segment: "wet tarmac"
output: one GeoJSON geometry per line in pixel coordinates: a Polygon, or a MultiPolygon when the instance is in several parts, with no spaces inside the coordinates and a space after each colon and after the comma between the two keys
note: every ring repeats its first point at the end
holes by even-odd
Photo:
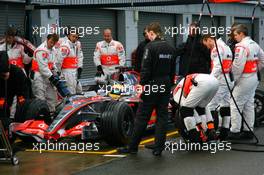
{"type": "MultiPolygon", "coordinates": [[[[113,174],[114,175],[119,174],[132,175],[137,174],[152,175],[157,174],[168,175],[172,174],[189,175],[210,175],[214,174],[217,175],[229,174],[236,175],[264,175],[264,169],[263,165],[264,159],[264,153],[242,152],[225,150],[212,153],[209,151],[182,151],[178,150],[172,153],[171,151],[164,151],[161,157],[155,157],[151,154],[151,150],[145,149],[143,145],[152,143],[153,139],[151,135],[143,140],[139,153],[136,155],[118,155],[115,148],[107,146],[103,141],[101,149],[98,151],[84,151],[82,154],[75,151],[68,151],[64,152],[56,151],[40,153],[31,149],[18,153],[17,155],[20,161],[19,166],[13,166],[8,163],[0,163],[0,175],[33,174],[42,175],[51,174],[67,174],[84,175],[88,174],[97,175],[113,174]]],[[[170,131],[168,134],[168,140],[171,143],[178,143],[180,140],[176,131],[170,131]]],[[[262,144],[264,143],[264,127],[256,128],[256,133],[262,144]]],[[[253,149],[264,150],[264,147],[260,147],[240,145],[230,145],[234,148],[253,149]]]]}
{"type": "MultiPolygon", "coordinates": [[[[164,151],[162,157],[155,157],[152,155],[150,150],[141,149],[137,155],[130,155],[125,158],[119,159],[103,165],[82,171],[74,174],[79,175],[90,174],[97,175],[101,175],[106,173],[109,174],[118,174],[135,175],[133,174],[141,175],[177,175],[225,175],[264,175],[264,168],[263,164],[264,160],[264,153],[248,152],[241,152],[229,150],[219,151],[215,153],[211,153],[211,151],[177,151],[173,153],[170,151],[164,151]]],[[[247,149],[264,150],[264,147],[249,146],[241,145],[236,145],[232,144],[231,147],[234,148],[247,149]]],[[[264,144],[264,127],[256,129],[255,131],[259,139],[261,144],[264,144]]],[[[173,142],[179,142],[179,138],[171,140],[173,142]]]]}
{"type": "MultiPolygon", "coordinates": [[[[10,162],[0,162],[0,175],[26,175],[30,174],[43,175],[49,174],[64,175],[77,173],[95,167],[111,162],[111,161],[119,159],[126,155],[116,155],[116,149],[110,146],[101,140],[92,141],[87,143],[91,144],[98,143],[100,149],[95,151],[93,150],[77,150],[79,151],[71,150],[42,150],[40,154],[40,149],[34,149],[33,143],[26,144],[20,141],[15,145],[24,151],[20,151],[16,154],[19,160],[19,165],[13,167],[10,162]]],[[[143,144],[147,144],[153,142],[153,132],[149,131],[144,139],[143,139],[141,147],[143,147],[143,144]]],[[[168,138],[174,137],[178,133],[175,131],[168,131],[168,138]]],[[[62,143],[76,143],[68,141],[62,143]]]]}

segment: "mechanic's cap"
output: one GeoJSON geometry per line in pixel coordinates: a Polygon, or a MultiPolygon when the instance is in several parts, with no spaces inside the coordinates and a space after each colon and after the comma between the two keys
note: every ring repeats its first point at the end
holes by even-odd
{"type": "Polygon", "coordinates": [[[7,51],[0,51],[0,73],[4,73],[9,72],[9,67],[10,69],[8,56],[6,52],[7,51]]]}

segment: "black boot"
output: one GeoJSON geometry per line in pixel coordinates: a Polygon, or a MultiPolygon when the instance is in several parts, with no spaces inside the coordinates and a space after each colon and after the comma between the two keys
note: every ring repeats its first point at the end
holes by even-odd
{"type": "Polygon", "coordinates": [[[244,131],[240,134],[240,138],[243,139],[249,139],[247,140],[252,139],[254,138],[254,134],[252,132],[248,131],[244,131]]]}
{"type": "Polygon", "coordinates": [[[118,148],[117,151],[118,153],[123,154],[137,154],[138,150],[139,149],[132,149],[128,147],[120,147],[122,148],[118,148]]]}
{"type": "Polygon", "coordinates": [[[146,145],[144,146],[145,148],[154,150],[154,149],[158,147],[154,144],[149,144],[151,145],[146,145]]]}
{"type": "Polygon", "coordinates": [[[241,133],[240,132],[236,133],[232,132],[229,132],[227,139],[228,140],[239,140],[241,139],[240,135],[241,137],[241,133]]]}
{"type": "Polygon", "coordinates": [[[154,149],[152,152],[153,155],[156,156],[161,156],[162,154],[162,150],[160,149],[154,149]]]}
{"type": "Polygon", "coordinates": [[[200,133],[195,129],[193,129],[189,131],[189,136],[190,140],[189,138],[190,142],[197,143],[202,143],[202,138],[201,140],[200,133]]]}
{"type": "Polygon", "coordinates": [[[208,129],[206,133],[207,133],[207,141],[213,141],[218,140],[218,137],[216,133],[215,129],[208,129]]]}

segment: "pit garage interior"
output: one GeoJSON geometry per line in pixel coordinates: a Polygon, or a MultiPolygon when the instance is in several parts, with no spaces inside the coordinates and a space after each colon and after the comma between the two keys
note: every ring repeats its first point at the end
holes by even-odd
{"type": "MultiPolygon", "coordinates": [[[[31,0],[25,9],[25,0],[0,0],[0,39],[4,34],[4,32],[8,26],[14,26],[19,29],[19,35],[24,36],[26,35],[25,23],[26,9],[32,10],[32,26],[46,26],[50,25],[67,26],[76,26],[89,27],[89,33],[80,38],[84,55],[84,69],[82,77],[84,82],[92,80],[96,72],[96,68],[93,62],[93,53],[97,42],[102,40],[102,31],[106,28],[111,28],[115,39],[123,43],[126,52],[127,66],[131,66],[131,55],[139,43],[144,39],[142,34],[145,26],[151,22],[155,21],[159,21],[164,29],[170,27],[174,27],[182,25],[187,27],[192,21],[197,21],[200,13],[201,4],[187,4],[179,5],[165,4],[152,6],[148,6],[147,3],[152,2],[158,2],[158,0],[133,0],[134,3],[142,3],[147,6],[124,6],[132,2],[128,0],[106,0],[102,1],[88,0],[31,0]],[[94,29],[99,27],[99,33],[94,29]],[[53,8],[56,4],[59,8],[53,8]],[[114,4],[119,4],[116,8],[114,4]]],[[[20,160],[20,165],[14,166],[7,163],[0,163],[0,173],[5,175],[12,174],[99,174],[157,174],[229,174],[245,174],[260,175],[264,174],[263,161],[263,153],[229,151],[217,152],[215,155],[208,152],[193,152],[183,151],[172,154],[166,151],[161,158],[153,158],[150,151],[144,148],[144,146],[153,142],[153,132],[147,133],[141,144],[140,153],[136,156],[117,155],[116,149],[102,142],[102,150],[98,151],[86,151],[81,153],[77,151],[44,151],[42,154],[28,147],[23,151],[18,152],[17,155],[20,160]]],[[[216,4],[210,4],[214,15],[214,20],[216,27],[223,26],[231,26],[234,22],[246,24],[248,26],[250,35],[264,49],[264,9],[256,8],[255,15],[254,25],[251,24],[252,12],[257,0],[246,3],[216,4]]],[[[164,37],[174,48],[181,44],[187,39],[187,35],[174,35],[172,38],[168,32],[164,37]]],[[[33,44],[37,46],[45,39],[46,35],[33,34],[31,30],[31,40],[33,44]]],[[[178,132],[171,126],[167,136],[169,141],[176,141],[180,138],[178,132]]],[[[211,26],[211,19],[206,9],[201,21],[201,26],[211,26]]],[[[256,128],[256,133],[262,145],[264,141],[263,128],[256,128]]],[[[262,78],[259,88],[264,89],[264,72],[261,72],[262,78]]],[[[252,146],[238,145],[246,149],[252,146]]],[[[260,147],[256,147],[256,150],[264,150],[260,147]]],[[[220,36],[227,41],[227,36],[220,36]]]]}

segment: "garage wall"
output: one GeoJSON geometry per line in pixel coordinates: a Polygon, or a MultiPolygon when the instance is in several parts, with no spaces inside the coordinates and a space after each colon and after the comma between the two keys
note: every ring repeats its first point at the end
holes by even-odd
{"type": "Polygon", "coordinates": [[[259,31],[256,29],[259,29],[255,27],[256,26],[255,23],[259,22],[258,21],[257,17],[255,20],[254,26],[251,26],[253,25],[252,24],[252,20],[249,18],[243,18],[235,17],[234,22],[237,23],[245,24],[247,26],[248,30],[249,37],[250,36],[252,37],[253,36],[253,38],[256,42],[260,41],[258,39],[259,37],[257,36],[259,31]],[[252,27],[253,27],[254,27],[254,35],[253,34],[253,32],[252,27]]]}
{"type": "Polygon", "coordinates": [[[0,38],[4,36],[4,32],[5,32],[7,28],[7,24],[9,26],[11,25],[17,28],[18,28],[22,35],[23,33],[24,35],[24,18],[25,14],[24,9],[24,5],[20,4],[11,4],[7,5],[7,3],[1,3],[0,1],[0,38]],[[7,9],[8,7],[8,11],[7,9]]]}
{"type": "MultiPolygon", "coordinates": [[[[200,25],[202,27],[212,27],[211,17],[209,16],[202,16],[201,22],[200,25]]],[[[215,17],[213,18],[215,27],[221,27],[219,26],[224,27],[226,26],[223,24],[221,24],[221,17],[217,16],[213,16],[215,17]]],[[[199,19],[199,15],[193,15],[192,21],[198,21],[199,19]]]]}
{"type": "MultiPolygon", "coordinates": [[[[139,12],[138,30],[138,40],[139,42],[143,40],[144,40],[143,33],[144,27],[150,23],[153,22],[160,22],[160,23],[162,27],[164,33],[165,31],[164,27],[171,27],[176,26],[176,16],[173,14],[150,13],[144,12],[139,12]]],[[[175,47],[176,46],[176,42],[175,37],[170,37],[169,35],[165,35],[165,38],[171,45],[175,47]]]]}
{"type": "Polygon", "coordinates": [[[103,30],[106,28],[111,28],[113,32],[113,36],[115,40],[116,38],[116,11],[110,10],[99,10],[93,9],[95,10],[88,9],[90,10],[80,9],[64,9],[59,11],[60,19],[61,26],[65,26],[86,27],[91,27],[93,30],[92,34],[87,34],[83,37],[80,40],[82,44],[82,48],[84,53],[84,67],[83,71],[82,78],[87,78],[94,77],[94,76],[96,72],[96,68],[93,61],[93,53],[95,49],[96,43],[102,40],[103,40],[102,35],[103,30]],[[96,27],[99,27],[100,34],[96,34],[96,30],[93,29],[96,27]]]}

